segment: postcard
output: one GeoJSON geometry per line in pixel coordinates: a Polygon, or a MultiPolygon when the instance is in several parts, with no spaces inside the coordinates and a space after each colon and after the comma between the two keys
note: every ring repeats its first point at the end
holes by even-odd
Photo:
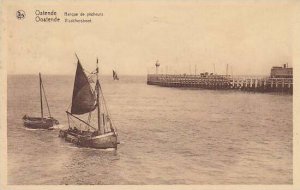
{"type": "Polygon", "coordinates": [[[146,1],[142,0],[88,1],[67,0],[63,1],[1,0],[1,60],[0,64],[1,98],[1,189],[187,189],[296,189],[300,188],[299,169],[299,87],[300,39],[300,2],[295,0],[248,0],[244,1],[232,0],[176,0],[172,1],[162,0],[146,1]]]}

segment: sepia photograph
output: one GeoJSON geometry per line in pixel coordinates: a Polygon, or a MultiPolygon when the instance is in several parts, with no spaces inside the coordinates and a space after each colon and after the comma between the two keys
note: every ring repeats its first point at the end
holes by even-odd
{"type": "Polygon", "coordinates": [[[1,4],[1,103],[1,185],[2,189],[27,188],[66,189],[83,187],[112,188],[144,188],[147,184],[149,189],[162,188],[158,185],[173,185],[165,188],[224,189],[235,189],[257,187],[256,189],[297,189],[299,177],[299,125],[297,112],[299,92],[297,88],[297,70],[299,62],[300,0],[244,0],[202,0],[108,1],[77,1],[73,0],[61,1],[14,1],[2,0],[1,4]]]}

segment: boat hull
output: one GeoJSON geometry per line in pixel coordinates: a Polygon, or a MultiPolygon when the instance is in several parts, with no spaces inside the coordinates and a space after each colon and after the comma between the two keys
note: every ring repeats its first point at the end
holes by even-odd
{"type": "Polygon", "coordinates": [[[60,123],[57,120],[51,117],[47,118],[33,117],[24,116],[23,118],[24,126],[28,128],[35,129],[53,129],[51,128],[55,125],[57,125],[60,123]]]}
{"type": "Polygon", "coordinates": [[[59,137],[63,138],[67,141],[82,147],[86,147],[98,149],[117,148],[118,140],[117,142],[117,137],[116,133],[112,132],[101,135],[94,136],[88,135],[81,135],[71,132],[70,132],[67,130],[60,130],[59,137]]]}

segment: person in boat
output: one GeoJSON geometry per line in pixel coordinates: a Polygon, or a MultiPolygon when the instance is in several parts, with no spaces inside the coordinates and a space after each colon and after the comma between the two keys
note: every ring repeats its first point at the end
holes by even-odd
{"type": "Polygon", "coordinates": [[[97,136],[98,135],[98,131],[94,131],[92,134],[92,136],[97,136]]]}
{"type": "Polygon", "coordinates": [[[23,117],[24,121],[26,119],[28,119],[28,117],[26,113],[23,117]]]}
{"type": "Polygon", "coordinates": [[[70,131],[76,133],[78,132],[78,130],[75,126],[74,128],[70,128],[70,131]]]}

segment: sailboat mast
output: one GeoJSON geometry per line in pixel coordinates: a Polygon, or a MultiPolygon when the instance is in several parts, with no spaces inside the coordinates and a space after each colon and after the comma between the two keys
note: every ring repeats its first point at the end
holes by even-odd
{"type": "Polygon", "coordinates": [[[41,117],[43,120],[43,107],[42,92],[42,84],[41,73],[39,73],[39,77],[40,89],[40,96],[41,110],[41,117]]]}
{"type": "Polygon", "coordinates": [[[98,124],[98,130],[100,134],[102,133],[101,130],[101,118],[100,107],[99,94],[99,90],[100,86],[98,74],[99,73],[98,62],[98,57],[97,60],[97,66],[96,70],[97,76],[96,88],[97,92],[97,108],[98,124]]]}

